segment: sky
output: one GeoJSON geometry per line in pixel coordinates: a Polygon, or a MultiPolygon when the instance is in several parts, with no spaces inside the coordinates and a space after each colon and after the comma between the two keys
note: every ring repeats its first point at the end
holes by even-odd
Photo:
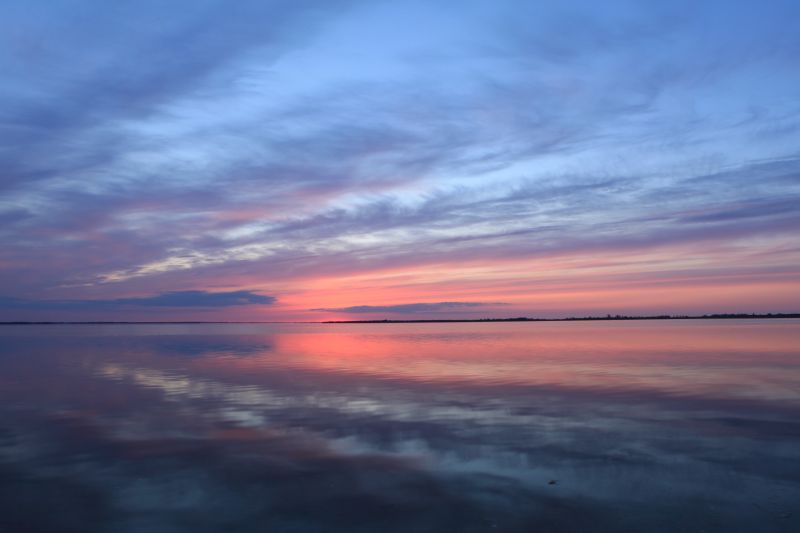
{"type": "Polygon", "coordinates": [[[6,0],[0,15],[0,320],[318,320],[408,318],[559,317],[577,315],[800,311],[800,52],[798,1],[536,1],[178,0],[172,1],[6,0]]]}

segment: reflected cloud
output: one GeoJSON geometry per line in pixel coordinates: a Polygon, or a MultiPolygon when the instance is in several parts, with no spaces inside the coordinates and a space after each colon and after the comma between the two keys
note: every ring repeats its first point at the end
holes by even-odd
{"type": "MultiPolygon", "coordinates": [[[[726,323],[674,322],[491,324],[481,332],[472,324],[378,325],[218,325],[212,334],[201,326],[73,327],[60,336],[37,336],[37,326],[17,327],[0,353],[0,490],[15,507],[4,515],[14,526],[31,518],[20,484],[35,490],[41,480],[74,488],[71,503],[96,507],[96,515],[78,510],[66,520],[96,519],[110,531],[192,524],[200,532],[236,527],[240,532],[289,525],[300,531],[413,531],[439,527],[461,531],[529,531],[535,526],[557,531],[643,529],[667,519],[668,529],[713,522],[740,533],[765,520],[784,520],[798,494],[789,487],[800,475],[795,441],[800,433],[800,399],[796,380],[797,324],[792,320],[771,323],[740,321],[726,323]],[[636,507],[635,517],[618,509],[636,507]]],[[[45,517],[29,522],[52,528],[45,517]]],[[[35,493],[49,499],[49,488],[35,493]]]]}

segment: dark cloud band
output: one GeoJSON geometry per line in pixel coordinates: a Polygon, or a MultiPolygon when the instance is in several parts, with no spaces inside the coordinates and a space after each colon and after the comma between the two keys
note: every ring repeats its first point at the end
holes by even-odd
{"type": "Polygon", "coordinates": [[[427,312],[448,311],[474,308],[499,306],[508,304],[497,302],[435,302],[433,303],[417,303],[379,306],[365,305],[337,308],[324,308],[312,309],[312,311],[337,312],[357,314],[376,313],[405,313],[410,314],[427,312]]]}
{"type": "Polygon", "coordinates": [[[12,298],[0,298],[0,309],[26,309],[35,310],[39,309],[84,310],[109,310],[130,307],[207,308],[231,307],[246,305],[270,305],[276,302],[276,297],[258,294],[254,292],[246,290],[223,292],[212,292],[197,290],[189,291],[173,291],[147,297],[88,300],[28,300],[12,298]]]}

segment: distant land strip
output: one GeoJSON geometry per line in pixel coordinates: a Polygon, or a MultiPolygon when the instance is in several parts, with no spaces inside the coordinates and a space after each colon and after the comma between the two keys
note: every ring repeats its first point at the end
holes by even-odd
{"type": "Polygon", "coordinates": [[[541,318],[521,317],[499,318],[459,319],[388,319],[354,320],[310,321],[3,321],[0,325],[80,325],[149,324],[322,324],[372,324],[395,323],[464,323],[487,322],[556,322],[579,321],[619,321],[642,320],[692,320],[715,319],[777,319],[800,318],[800,313],[768,313],[764,314],[730,313],[721,313],[717,314],[691,315],[652,315],[642,316],[614,315],[554,318],[541,318]]]}
{"type": "Polygon", "coordinates": [[[351,320],[325,321],[320,323],[332,324],[353,323],[434,323],[467,322],[554,322],[577,321],[612,321],[617,320],[621,321],[638,320],[684,320],[689,319],[693,320],[710,319],[773,319],[800,318],[800,313],[773,313],[761,314],[728,313],[724,314],[686,315],[662,315],[640,316],[614,315],[556,318],[538,318],[524,317],[502,318],[460,319],[402,319],[396,320],[392,319],[374,320],[351,320]]]}

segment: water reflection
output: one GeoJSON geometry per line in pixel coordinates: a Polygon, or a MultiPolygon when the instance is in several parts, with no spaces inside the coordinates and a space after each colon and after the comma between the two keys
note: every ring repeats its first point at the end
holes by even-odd
{"type": "Polygon", "coordinates": [[[517,324],[121,326],[6,327],[0,331],[0,525],[12,531],[510,531],[800,531],[800,321],[729,321],[517,324]]]}

